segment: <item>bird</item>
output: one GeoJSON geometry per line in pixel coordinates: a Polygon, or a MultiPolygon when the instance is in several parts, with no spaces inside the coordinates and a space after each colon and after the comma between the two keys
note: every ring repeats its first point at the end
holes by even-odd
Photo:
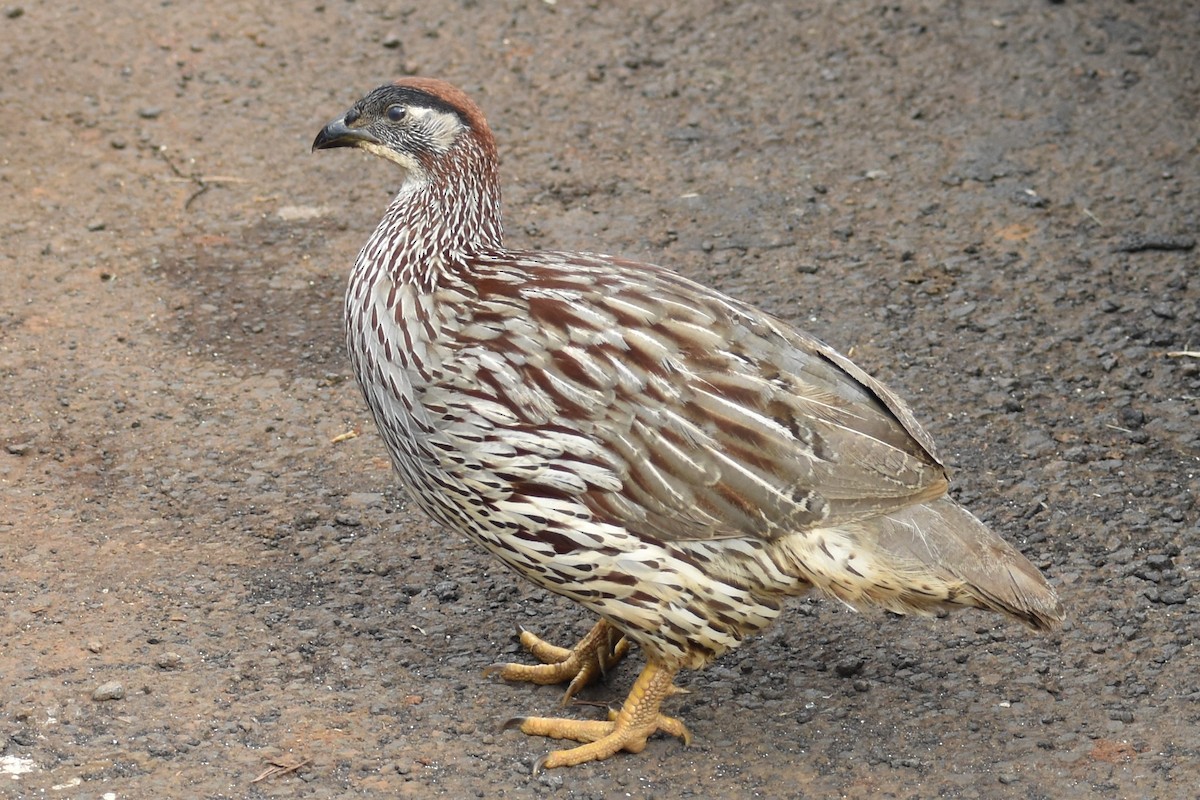
{"type": "Polygon", "coordinates": [[[400,168],[399,189],[351,268],[344,309],[349,361],[399,479],[416,505],[444,527],[464,535],[528,581],[585,607],[599,619],[575,647],[559,647],[522,628],[519,641],[539,664],[497,663],[487,670],[505,680],[567,685],[564,706],[585,685],[603,678],[637,645],[646,661],[620,708],[603,719],[515,716],[504,727],[572,743],[537,760],[534,772],[641,752],[656,732],[691,742],[687,725],[662,710],[682,669],[699,670],[777,620],[789,599],[816,590],[857,610],[935,616],[963,606],[997,612],[1036,630],[1051,630],[1065,618],[1057,593],[1029,560],[948,495],[949,477],[930,437],[898,395],[824,342],[775,316],[660,266],[597,253],[508,249],[503,241],[497,144],[480,107],[461,89],[440,79],[411,76],[377,87],[320,130],[311,149],[358,148],[400,168]]]}

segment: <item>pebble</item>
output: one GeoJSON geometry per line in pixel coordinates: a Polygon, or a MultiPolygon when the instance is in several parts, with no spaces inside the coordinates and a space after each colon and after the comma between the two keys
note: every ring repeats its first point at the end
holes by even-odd
{"type": "Polygon", "coordinates": [[[858,674],[862,669],[865,663],[864,659],[858,658],[853,658],[841,661],[835,665],[835,671],[838,676],[844,678],[852,677],[858,674]]]}
{"type": "Polygon", "coordinates": [[[1048,204],[1048,200],[1029,188],[1016,192],[1012,195],[1015,202],[1022,205],[1032,208],[1045,208],[1048,204]]]}
{"type": "Polygon", "coordinates": [[[312,509],[301,511],[295,518],[294,523],[297,529],[302,530],[308,530],[313,528],[321,520],[321,514],[312,509]]]}
{"type": "Polygon", "coordinates": [[[114,681],[109,681],[98,686],[92,693],[92,699],[99,702],[111,700],[118,700],[124,698],[125,694],[125,688],[120,682],[114,681]]]}
{"type": "Polygon", "coordinates": [[[9,737],[9,741],[21,747],[33,747],[38,741],[37,737],[33,732],[26,730],[22,730],[16,732],[9,737]]]}
{"type": "Polygon", "coordinates": [[[168,651],[160,654],[155,658],[155,665],[162,669],[173,669],[177,668],[182,664],[183,660],[182,656],[175,652],[168,651]]]}
{"type": "Polygon", "coordinates": [[[1176,319],[1177,314],[1172,304],[1163,302],[1155,304],[1151,309],[1153,315],[1162,319],[1171,320],[1176,319]]]}
{"type": "Polygon", "coordinates": [[[548,771],[543,771],[538,774],[537,780],[543,785],[553,790],[558,790],[563,787],[565,780],[561,774],[557,773],[552,773],[548,771]]]}
{"type": "Polygon", "coordinates": [[[1134,234],[1124,237],[1117,245],[1112,248],[1113,252],[1125,252],[1129,253],[1156,250],[1168,251],[1177,250],[1192,250],[1196,245],[1196,240],[1189,236],[1177,236],[1161,234],[1134,234]]]}
{"type": "Polygon", "coordinates": [[[1159,592],[1157,602],[1166,605],[1182,605],[1186,603],[1190,594],[1182,589],[1166,589],[1159,592]]]}

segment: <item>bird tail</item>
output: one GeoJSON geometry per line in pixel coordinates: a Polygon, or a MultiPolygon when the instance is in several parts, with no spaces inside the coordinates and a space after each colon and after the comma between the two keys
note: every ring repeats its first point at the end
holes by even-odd
{"type": "Polygon", "coordinates": [[[783,546],[785,557],[815,586],[858,609],[881,608],[903,614],[933,615],[940,607],[967,606],[996,611],[1015,619],[1036,630],[1055,629],[1065,617],[1059,597],[1032,563],[957,503],[944,497],[882,516],[787,537],[783,546]]]}

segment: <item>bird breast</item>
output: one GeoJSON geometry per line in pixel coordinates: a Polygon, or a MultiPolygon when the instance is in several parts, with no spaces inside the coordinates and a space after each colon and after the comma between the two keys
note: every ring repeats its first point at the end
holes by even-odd
{"type": "Polygon", "coordinates": [[[357,270],[347,300],[349,346],[367,399],[407,481],[471,507],[517,496],[536,504],[552,499],[579,514],[663,539],[768,538],[826,523],[872,516],[942,492],[945,476],[936,461],[874,391],[829,358],[819,344],[731,300],[659,269],[598,256],[496,252],[438,263],[435,279],[397,280],[397,272],[357,270]]]}

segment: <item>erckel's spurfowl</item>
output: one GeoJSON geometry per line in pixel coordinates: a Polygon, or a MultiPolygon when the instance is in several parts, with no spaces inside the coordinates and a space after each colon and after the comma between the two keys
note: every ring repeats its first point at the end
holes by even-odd
{"type": "Polygon", "coordinates": [[[1059,599],[1033,564],[946,495],[948,478],[929,437],[900,398],[830,347],[767,313],[654,265],[597,254],[508,250],[503,246],[496,145],[482,112],[462,91],[440,80],[408,78],[371,91],[318,134],[312,148],[357,147],[400,166],[403,177],[398,193],[355,262],[345,302],[348,347],[355,374],[397,471],[414,500],[436,521],[465,534],[522,576],[595,612],[601,619],[574,649],[558,648],[525,631],[520,640],[542,665],[502,664],[491,668],[505,679],[570,684],[564,701],[638,644],[648,660],[619,712],[603,722],[531,717],[512,720],[523,732],[584,743],[546,756],[537,767],[568,766],[642,748],[657,730],[689,740],[684,723],[659,712],[679,669],[699,669],[775,620],[787,598],[816,588],[856,608],[930,615],[945,607],[968,606],[1001,612],[1035,629],[1050,629],[1064,618],[1059,599]]]}

